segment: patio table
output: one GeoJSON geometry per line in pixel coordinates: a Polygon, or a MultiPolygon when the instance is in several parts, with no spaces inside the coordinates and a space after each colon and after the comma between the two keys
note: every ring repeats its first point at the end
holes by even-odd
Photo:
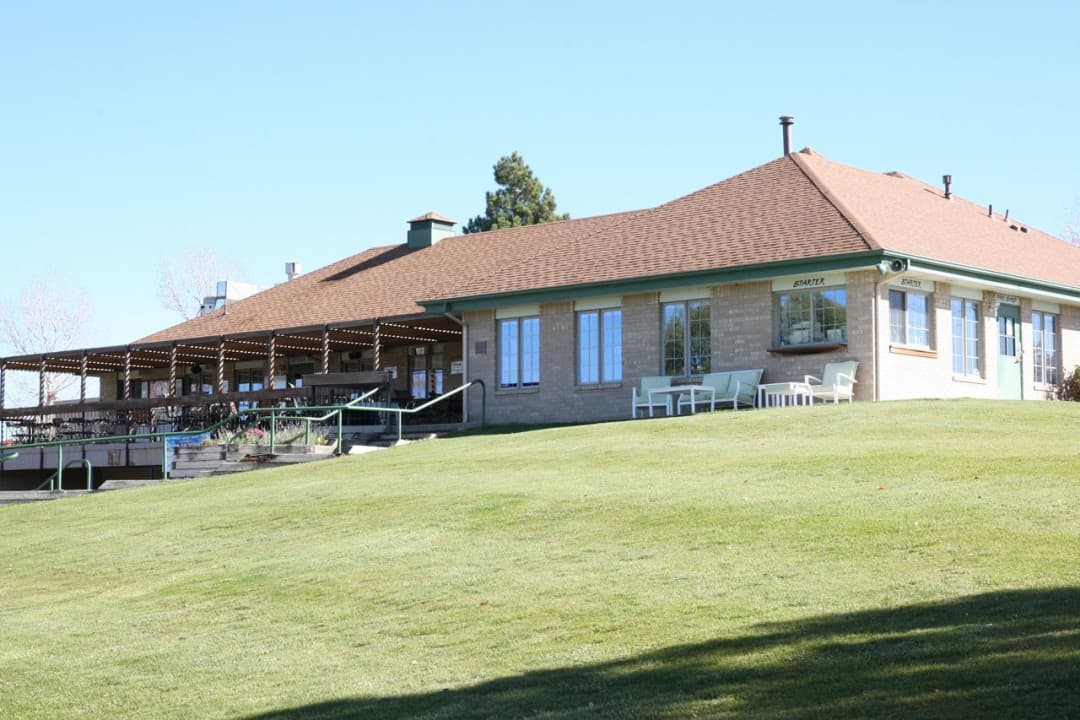
{"type": "MultiPolygon", "coordinates": [[[[698,384],[687,384],[685,385],[676,385],[649,390],[649,400],[652,404],[654,394],[664,394],[672,396],[672,400],[676,399],[678,395],[686,393],[690,395],[691,399],[691,413],[696,415],[696,393],[706,393],[712,401],[715,399],[715,387],[698,384]]],[[[680,414],[676,402],[676,414],[680,414]]]]}
{"type": "Polygon", "coordinates": [[[799,382],[778,382],[774,383],[759,384],[757,388],[758,394],[758,407],[764,408],[773,406],[796,405],[810,404],[810,398],[809,389],[805,383],[799,382]]]}

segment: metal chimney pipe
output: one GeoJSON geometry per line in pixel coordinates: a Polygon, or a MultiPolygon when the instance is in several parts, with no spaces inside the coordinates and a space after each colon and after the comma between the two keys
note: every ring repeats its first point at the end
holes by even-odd
{"type": "Polygon", "coordinates": [[[783,147],[783,153],[785,156],[790,154],[791,150],[790,127],[794,122],[794,118],[791,116],[780,116],[779,120],[782,127],[783,147]]]}
{"type": "Polygon", "coordinates": [[[951,199],[951,186],[952,178],[951,174],[943,175],[944,191],[944,195],[945,199],[951,199]]]}

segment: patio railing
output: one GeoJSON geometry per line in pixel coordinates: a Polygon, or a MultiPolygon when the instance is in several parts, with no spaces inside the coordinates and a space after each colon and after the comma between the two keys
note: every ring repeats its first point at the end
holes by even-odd
{"type": "MultiPolygon", "coordinates": [[[[43,441],[7,446],[0,458],[0,463],[16,458],[24,450],[56,448],[57,471],[45,482],[50,483],[55,479],[55,487],[50,485],[50,489],[63,490],[64,448],[76,445],[81,446],[108,443],[161,440],[161,469],[163,478],[168,479],[170,449],[184,445],[183,439],[198,438],[209,438],[212,433],[229,425],[239,428],[262,416],[268,416],[270,421],[269,451],[272,455],[276,449],[277,424],[279,420],[305,423],[305,444],[310,444],[313,423],[320,424],[337,421],[336,454],[342,454],[344,447],[344,412],[367,412],[396,415],[397,439],[402,440],[402,419],[404,415],[415,414],[466,391],[475,384],[481,386],[481,425],[486,424],[486,384],[478,378],[414,408],[402,408],[373,403],[370,399],[382,389],[376,388],[344,404],[326,406],[262,407],[245,408],[202,428],[141,433],[133,433],[43,441]],[[318,416],[308,416],[309,412],[320,412],[318,416]]],[[[74,462],[82,462],[87,470],[87,489],[92,490],[91,465],[84,458],[74,462]]]]}

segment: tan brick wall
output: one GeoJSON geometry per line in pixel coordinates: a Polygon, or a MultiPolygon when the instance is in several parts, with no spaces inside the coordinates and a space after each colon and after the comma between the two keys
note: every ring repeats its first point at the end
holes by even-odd
{"type": "MultiPolygon", "coordinates": [[[[827,362],[858,359],[856,400],[873,400],[876,384],[880,399],[975,397],[996,398],[997,318],[989,312],[996,294],[988,292],[979,304],[981,317],[980,360],[983,376],[973,381],[952,376],[951,286],[937,281],[931,300],[932,353],[912,352],[912,348],[892,347],[889,338],[888,286],[874,270],[847,273],[848,347],[843,350],[811,354],[769,353],[774,343],[773,312],[774,295],[769,281],[730,284],[712,287],[712,370],[763,368],[763,382],[801,380],[808,374],[820,376],[827,362]],[[875,347],[879,358],[875,377],[875,347]]],[[[659,293],[651,292],[623,296],[623,382],[583,388],[575,385],[575,319],[573,302],[560,302],[541,305],[541,375],[539,388],[497,390],[497,325],[492,311],[465,313],[469,329],[469,373],[488,382],[488,421],[495,423],[517,422],[532,423],[609,420],[628,417],[632,387],[638,386],[642,377],[661,374],[660,317],[659,293]],[[477,341],[487,342],[487,353],[475,353],[477,341]]],[[[1080,308],[1062,311],[1062,353],[1065,370],[1080,362],[1080,308]]],[[[1025,354],[1024,378],[1025,397],[1046,397],[1033,386],[1029,353],[1025,354]]],[[[1022,306],[1024,345],[1030,342],[1030,302],[1025,300],[1022,306]]],[[[470,420],[479,420],[478,391],[472,391],[470,420]]]]}

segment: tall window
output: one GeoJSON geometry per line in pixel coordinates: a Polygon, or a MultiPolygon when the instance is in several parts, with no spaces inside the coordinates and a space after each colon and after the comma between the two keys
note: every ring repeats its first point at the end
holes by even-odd
{"type": "Polygon", "coordinates": [[[616,382],[622,379],[621,309],[607,309],[579,312],[578,317],[578,383],[583,385],[616,382]]]}
{"type": "Polygon", "coordinates": [[[928,296],[922,293],[908,292],[897,290],[889,290],[890,323],[890,340],[895,343],[924,346],[929,346],[929,327],[928,296]]]}
{"type": "Polygon", "coordinates": [[[978,302],[969,299],[951,298],[952,327],[953,371],[957,375],[979,376],[979,321],[978,302]]]}
{"type": "Polygon", "coordinates": [[[501,320],[499,324],[499,386],[504,388],[534,386],[539,384],[540,364],[540,322],[537,316],[501,320]]]}
{"type": "Polygon", "coordinates": [[[1037,384],[1057,385],[1059,381],[1057,331],[1059,322],[1056,315],[1040,312],[1033,312],[1032,317],[1034,356],[1034,379],[1037,384]]]}
{"type": "MultiPolygon", "coordinates": [[[[235,374],[236,380],[236,387],[238,392],[249,392],[258,391],[264,389],[265,375],[265,371],[261,369],[257,370],[237,370],[235,374]]],[[[258,402],[251,402],[246,400],[242,400],[237,403],[238,410],[244,410],[250,407],[258,407],[258,402]]]]}
{"type": "Polygon", "coordinates": [[[846,306],[846,288],[826,290],[781,293],[777,297],[777,336],[779,346],[792,346],[822,343],[847,343],[846,306]]]}
{"type": "Polygon", "coordinates": [[[710,326],[711,308],[709,300],[697,300],[686,302],[667,303],[662,306],[663,317],[662,326],[663,360],[663,375],[673,376],[696,375],[710,372],[711,364],[711,333],[710,326]]]}

